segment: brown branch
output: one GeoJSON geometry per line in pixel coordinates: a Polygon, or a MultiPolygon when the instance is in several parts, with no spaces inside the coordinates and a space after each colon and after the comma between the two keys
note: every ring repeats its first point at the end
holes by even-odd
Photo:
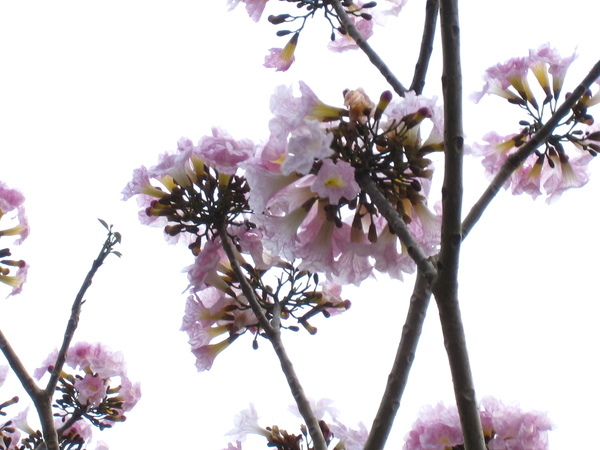
{"type": "Polygon", "coordinates": [[[407,249],[408,254],[415,262],[419,270],[425,275],[432,277],[436,275],[436,270],[418,242],[417,242],[404,221],[399,214],[380,191],[371,178],[368,172],[364,171],[357,171],[355,177],[358,184],[369,196],[378,209],[380,214],[385,218],[393,232],[407,249]]]}
{"type": "Polygon", "coordinates": [[[534,136],[506,160],[488,187],[469,212],[462,225],[462,240],[466,237],[473,227],[479,220],[486,209],[505,183],[515,171],[521,166],[528,156],[548,138],[564,116],[565,117],[571,109],[589,88],[594,81],[600,77],[600,61],[598,61],[587,75],[577,87],[565,100],[546,123],[542,126],[534,136]]]}
{"type": "MultiPolygon", "coordinates": [[[[219,233],[224,250],[231,264],[233,270],[240,284],[241,289],[251,307],[273,348],[280,362],[282,369],[299,410],[307,426],[313,442],[313,446],[315,450],[327,450],[327,445],[317,419],[314,414],[291,361],[288,356],[282,341],[279,326],[273,326],[266,317],[256,297],[254,290],[248,281],[236,257],[236,252],[226,230],[226,225],[224,222],[219,229],[219,233]]],[[[278,324],[279,318],[274,318],[274,322],[278,324]]],[[[275,314],[278,308],[276,307],[273,314],[275,314]]]]}
{"type": "Polygon", "coordinates": [[[403,98],[407,90],[400,82],[380,57],[360,34],[354,25],[350,20],[345,10],[341,4],[340,0],[330,0],[330,3],[333,7],[341,24],[358,46],[367,56],[373,65],[377,68],[397,94],[403,98]]]}
{"type": "Polygon", "coordinates": [[[458,299],[458,273],[461,237],[462,177],[462,165],[464,141],[462,123],[462,76],[461,72],[458,0],[440,0],[440,12],[443,58],[442,84],[444,99],[444,116],[445,168],[442,195],[443,209],[441,247],[438,266],[438,277],[432,288],[438,306],[443,335],[453,380],[454,389],[466,450],[485,450],[485,446],[467,350],[458,299]]]}
{"type": "Polygon", "coordinates": [[[426,15],[419,56],[415,68],[413,79],[409,90],[415,91],[419,96],[422,92],[425,84],[425,80],[430,58],[433,50],[433,45],[439,9],[439,0],[427,0],[426,7],[426,15]]]}
{"type": "Polygon", "coordinates": [[[400,406],[400,401],[408,380],[408,376],[414,359],[431,295],[431,286],[434,280],[430,277],[426,276],[419,271],[416,280],[401,338],[396,355],[378,411],[375,418],[365,445],[365,450],[379,450],[384,448],[398,410],[400,406]]]}

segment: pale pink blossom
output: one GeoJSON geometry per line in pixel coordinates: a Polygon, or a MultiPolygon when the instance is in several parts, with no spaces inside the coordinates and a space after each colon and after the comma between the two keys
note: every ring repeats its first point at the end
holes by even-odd
{"type": "Polygon", "coordinates": [[[77,378],[74,383],[74,387],[78,392],[78,401],[83,405],[88,405],[88,408],[98,407],[106,395],[108,386],[106,379],[101,378],[98,376],[87,373],[83,378],[77,378]]]}
{"type": "Polygon", "coordinates": [[[225,434],[229,436],[233,436],[233,439],[244,442],[248,434],[257,434],[262,436],[269,437],[270,433],[265,429],[258,425],[258,414],[253,403],[250,403],[249,408],[237,413],[234,419],[234,428],[225,434]]]}
{"type": "Polygon", "coordinates": [[[233,9],[242,1],[246,6],[246,10],[251,19],[255,22],[258,22],[263,12],[265,7],[268,0],[228,0],[229,11],[233,9]]]}
{"type": "Polygon", "coordinates": [[[21,207],[25,199],[22,193],[18,190],[9,188],[4,182],[0,181],[0,216],[18,208],[21,207]]]}
{"type": "Polygon", "coordinates": [[[125,365],[123,356],[121,352],[113,352],[105,345],[98,343],[91,344],[86,342],[79,342],[68,349],[67,354],[66,362],[70,367],[88,372],[94,373],[103,378],[109,378],[115,376],[119,376],[125,374],[125,365]]]}
{"type": "Polygon", "coordinates": [[[228,338],[218,343],[214,344],[203,345],[197,348],[193,348],[192,352],[196,358],[196,362],[195,365],[198,371],[201,372],[206,370],[210,370],[214,362],[214,358],[229,346],[231,342],[228,338]]]}
{"type": "Polygon", "coordinates": [[[295,172],[302,175],[306,174],[311,170],[315,160],[326,158],[334,154],[334,151],[330,147],[333,139],[333,135],[322,128],[320,122],[313,120],[306,120],[302,126],[297,128],[293,131],[289,140],[287,151],[288,155],[282,165],[281,170],[284,175],[288,175],[295,172]]]}
{"type": "Polygon", "coordinates": [[[230,270],[229,263],[221,244],[220,239],[215,240],[210,240],[205,244],[200,252],[196,257],[194,263],[184,269],[188,276],[189,284],[188,288],[191,288],[196,291],[204,289],[208,286],[212,286],[227,292],[229,285],[223,279],[219,272],[230,270]]]}
{"type": "Polygon", "coordinates": [[[355,179],[355,171],[351,164],[344,161],[333,162],[331,159],[324,159],[322,165],[311,187],[312,191],[318,194],[321,199],[328,199],[329,203],[333,205],[338,205],[341,199],[352,200],[359,194],[360,189],[355,179]]]}
{"type": "Polygon", "coordinates": [[[140,382],[132,383],[128,377],[121,377],[121,383],[119,389],[117,398],[122,401],[122,411],[126,412],[131,410],[137,403],[141,397],[141,389],[140,382]]]}
{"type": "Polygon", "coordinates": [[[254,143],[248,139],[236,140],[232,138],[229,134],[217,127],[213,127],[211,136],[205,136],[201,138],[198,144],[198,153],[206,162],[215,168],[218,172],[231,175],[236,173],[241,164],[253,156],[255,149],[254,143]]]}
{"type": "MultiPolygon", "coordinates": [[[[507,450],[511,449],[548,450],[548,439],[547,432],[553,427],[545,414],[536,412],[524,412],[516,407],[506,406],[497,400],[490,398],[485,398],[480,404],[480,414],[483,431],[487,439],[487,448],[491,450],[507,450]]],[[[464,444],[458,413],[455,406],[447,407],[441,403],[433,407],[429,406],[423,409],[411,430],[405,437],[404,450],[443,450],[464,444]]]]}
{"type": "Polygon", "coordinates": [[[334,418],[334,423],[330,425],[330,429],[343,445],[344,450],[363,450],[369,433],[363,422],[359,422],[357,429],[349,428],[338,420],[334,418]]]}
{"type": "Polygon", "coordinates": [[[298,41],[299,33],[295,33],[288,43],[282,48],[271,48],[268,55],[265,58],[264,66],[268,68],[273,68],[277,71],[287,71],[295,60],[294,54],[298,41]]]}

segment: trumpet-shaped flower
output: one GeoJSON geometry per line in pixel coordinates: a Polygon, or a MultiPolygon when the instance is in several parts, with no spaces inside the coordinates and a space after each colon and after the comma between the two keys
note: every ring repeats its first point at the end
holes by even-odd
{"type": "Polygon", "coordinates": [[[360,189],[355,179],[355,171],[351,164],[344,161],[333,162],[331,159],[324,159],[317,175],[310,189],[318,195],[322,199],[328,199],[329,203],[333,205],[338,205],[341,199],[352,200],[358,195],[360,189]]]}

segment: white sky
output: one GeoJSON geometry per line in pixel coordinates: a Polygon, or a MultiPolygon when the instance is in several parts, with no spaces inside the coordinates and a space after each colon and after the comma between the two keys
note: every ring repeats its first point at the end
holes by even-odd
{"type": "MultiPolygon", "coordinates": [[[[225,447],[235,413],[254,401],[264,424],[290,423],[285,409],[292,400],[267,341],[254,353],[249,339],[242,339],[218,357],[211,372],[197,374],[185,334],[179,331],[184,308],[186,279],[179,271],[193,260],[185,248],[167,247],[160,230],[140,226],[135,202],[120,203],[120,192],[137,166],[155,164],[159,153],[174,149],[181,135],[197,140],[217,124],[238,138],[267,139],[268,101],[275,85],[304,80],[324,102],[340,105],[342,89],[362,86],[375,99],[386,86],[361,53],[331,54],[325,48],[329,32],[313,23],[301,36],[295,65],[284,75],[261,67],[268,48],[285,45],[268,23],[253,24],[242,9],[226,14],[225,1],[103,1],[1,2],[0,7],[0,155],[0,179],[25,193],[32,234],[14,253],[32,265],[23,294],[1,302],[0,326],[32,371],[60,341],[73,299],[105,236],[97,218],[111,222],[123,234],[122,259],[110,258],[90,289],[75,340],[101,341],[125,353],[131,379],[142,381],[143,398],[125,423],[98,435],[114,450],[168,448],[219,449],[225,447]]],[[[597,351],[599,341],[596,257],[599,251],[597,230],[598,162],[592,162],[592,181],[584,189],[568,193],[552,206],[503,193],[463,245],[461,300],[478,396],[492,395],[527,409],[547,410],[557,427],[551,434],[552,449],[586,448],[600,418],[597,351]]],[[[318,323],[319,333],[312,338],[302,332],[285,338],[308,395],[334,399],[349,427],[361,420],[370,426],[394,355],[412,285],[380,280],[344,292],[354,305],[345,315],[318,323]]],[[[487,67],[550,41],[566,55],[577,47],[580,56],[569,73],[565,89],[574,87],[598,57],[598,38],[593,19],[600,11],[595,1],[575,0],[565,3],[506,0],[492,10],[489,2],[461,1],[465,95],[482,87],[481,75],[487,67]]],[[[452,400],[452,388],[436,312],[432,307],[389,448],[399,448],[421,405],[452,400]]],[[[410,84],[421,30],[423,3],[411,0],[398,20],[390,20],[387,29],[377,27],[372,42],[406,86],[410,84]]],[[[507,134],[514,131],[520,117],[516,108],[487,97],[478,107],[466,102],[465,129],[469,143],[491,130],[507,134]]],[[[467,161],[466,211],[486,185],[478,163],[467,161]]],[[[439,51],[424,93],[439,96],[439,51]]],[[[1,398],[14,396],[9,379],[1,398]]],[[[275,0],[265,14],[280,11],[275,0]]],[[[26,404],[25,400],[8,411],[16,413],[26,404]]]]}

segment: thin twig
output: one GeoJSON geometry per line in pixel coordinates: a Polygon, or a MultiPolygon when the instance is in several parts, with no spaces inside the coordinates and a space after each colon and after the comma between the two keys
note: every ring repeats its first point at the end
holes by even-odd
{"type": "Polygon", "coordinates": [[[514,171],[520,167],[529,155],[547,139],[562,119],[569,113],[571,109],[589,88],[594,81],[600,77],[600,61],[598,61],[587,75],[577,87],[565,100],[545,124],[534,134],[530,140],[520,147],[518,151],[509,156],[485,191],[469,212],[462,225],[462,240],[466,237],[473,227],[478,221],[488,206],[514,171]]]}
{"type": "Polygon", "coordinates": [[[400,401],[408,380],[408,376],[414,359],[431,295],[431,287],[434,280],[430,277],[426,276],[419,271],[416,280],[401,338],[394,361],[380,405],[364,448],[366,450],[379,450],[384,448],[398,410],[400,406],[400,401]]]}
{"type": "Polygon", "coordinates": [[[360,34],[358,30],[350,20],[346,12],[341,4],[340,0],[330,0],[331,5],[333,6],[340,22],[345,29],[358,46],[367,56],[373,65],[377,68],[397,94],[403,98],[407,90],[400,82],[380,57],[360,34]]]}
{"type": "Polygon", "coordinates": [[[433,50],[433,45],[439,9],[439,0],[427,0],[426,7],[426,14],[424,27],[419,56],[416,64],[413,78],[410,89],[419,95],[422,93],[424,86],[430,58],[433,50]]]}
{"type": "Polygon", "coordinates": [[[66,327],[62,344],[60,349],[54,366],[51,372],[50,379],[45,389],[46,395],[51,397],[54,392],[64,364],[66,359],[66,355],[71,343],[78,325],[81,309],[85,294],[90,286],[95,275],[98,270],[103,264],[105,260],[113,251],[113,247],[115,243],[113,232],[109,230],[109,233],[96,259],[93,261],[92,266],[88,272],[72,305],[71,314],[66,327]]]}
{"type": "Polygon", "coordinates": [[[54,417],[52,409],[52,401],[58,378],[66,358],[66,354],[78,323],[83,297],[92,282],[93,277],[108,255],[113,252],[113,246],[120,238],[115,239],[115,235],[109,228],[109,234],[99,254],[87,275],[73,304],[71,313],[64,336],[63,343],[52,371],[50,381],[45,389],[40,389],[25,368],[1,331],[0,332],[0,348],[7,359],[9,364],[33,402],[39,417],[46,450],[59,450],[58,436],[54,422],[54,417]]]}
{"type": "Polygon", "coordinates": [[[221,226],[219,231],[223,248],[229,260],[233,270],[240,284],[241,289],[244,294],[273,348],[280,362],[282,369],[299,410],[308,428],[313,444],[315,450],[327,450],[327,446],[321,429],[303,389],[292,363],[288,356],[282,341],[279,327],[272,326],[265,315],[256,297],[254,290],[248,281],[238,262],[234,248],[226,230],[226,225],[224,222],[221,226]]]}
{"type": "Polygon", "coordinates": [[[466,345],[458,299],[458,273],[461,238],[462,178],[462,165],[464,141],[462,122],[462,76],[461,71],[458,0],[441,0],[440,12],[443,59],[442,85],[444,98],[444,117],[445,167],[442,194],[443,209],[441,247],[438,266],[438,277],[432,289],[438,306],[443,335],[452,375],[455,396],[466,450],[486,450],[466,345]]]}

